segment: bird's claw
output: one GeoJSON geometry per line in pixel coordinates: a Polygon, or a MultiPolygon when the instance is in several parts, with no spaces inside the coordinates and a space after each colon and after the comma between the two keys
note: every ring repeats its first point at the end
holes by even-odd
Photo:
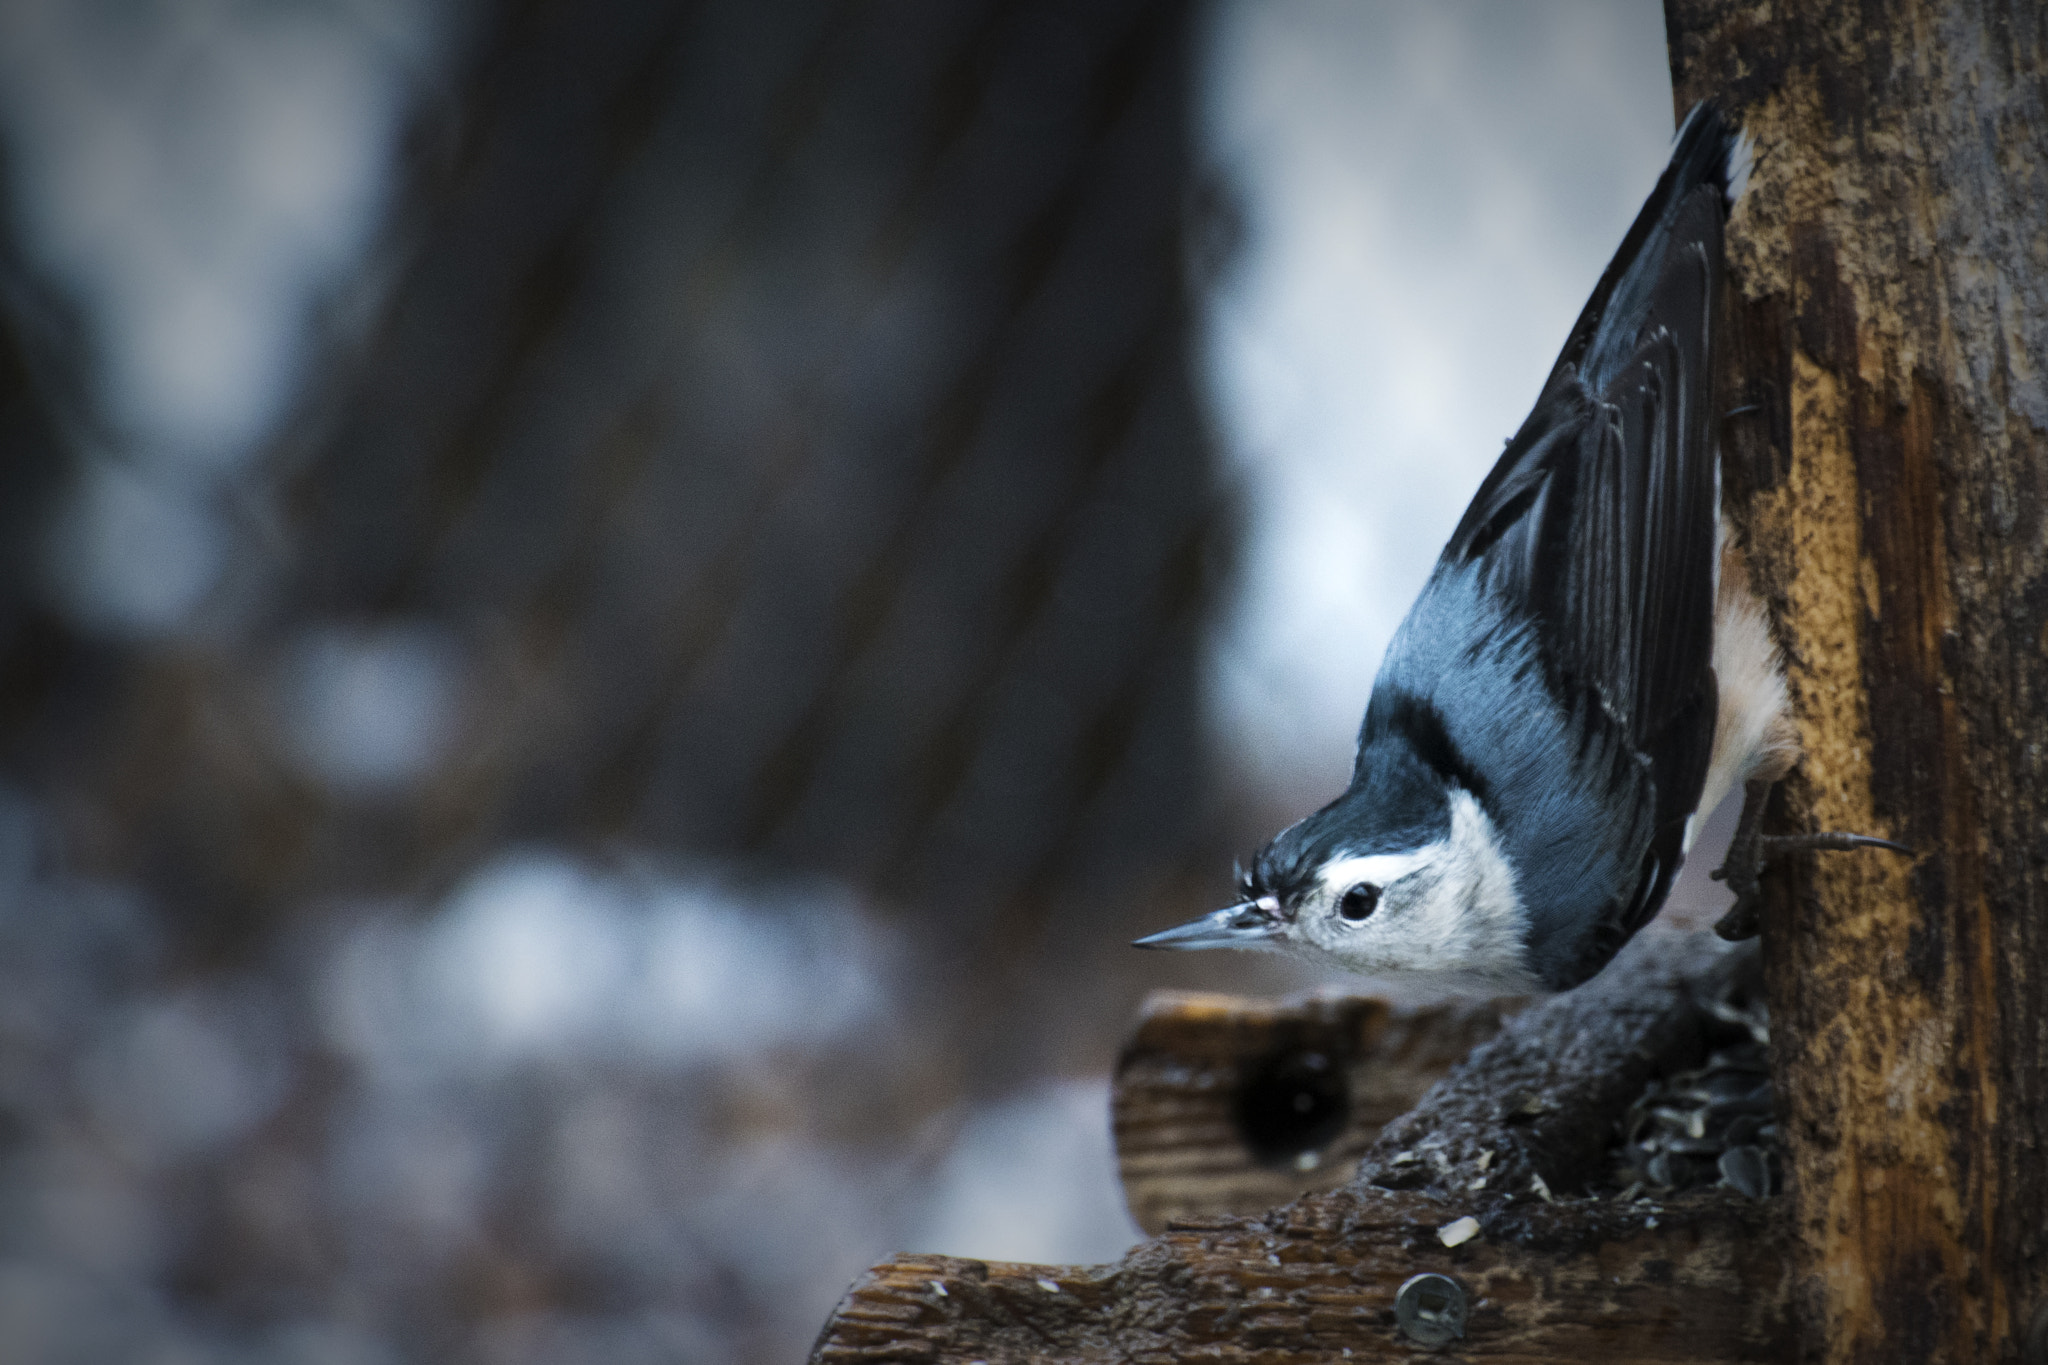
{"type": "Polygon", "coordinates": [[[1735,903],[1713,927],[1716,934],[1729,942],[1754,938],[1760,931],[1761,875],[1776,856],[1803,851],[1837,851],[1877,847],[1912,856],[1913,850],[1899,843],[1871,836],[1835,831],[1776,836],[1762,835],[1758,828],[1771,783],[1755,780],[1747,785],[1742,813],[1722,866],[1710,873],[1711,879],[1724,882],[1735,894],[1735,903]]]}

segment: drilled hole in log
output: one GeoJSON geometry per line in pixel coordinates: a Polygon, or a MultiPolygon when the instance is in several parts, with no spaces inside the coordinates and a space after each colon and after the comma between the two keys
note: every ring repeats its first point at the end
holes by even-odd
{"type": "Polygon", "coordinates": [[[1318,1152],[1345,1131],[1351,1108],[1349,1087],[1345,1072],[1320,1051],[1287,1050],[1270,1055],[1250,1067],[1239,1091],[1235,1117],[1241,1138],[1257,1162],[1271,1166],[1291,1164],[1304,1155],[1318,1152]]]}

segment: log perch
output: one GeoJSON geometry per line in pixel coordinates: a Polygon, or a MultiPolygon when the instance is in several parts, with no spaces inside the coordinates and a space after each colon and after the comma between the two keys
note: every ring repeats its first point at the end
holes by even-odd
{"type": "MultiPolygon", "coordinates": [[[[1309,1195],[1263,1215],[1180,1218],[1117,1264],[1097,1267],[995,1265],[945,1257],[905,1256],[876,1267],[853,1286],[821,1334],[815,1362],[1212,1359],[1282,1365],[1313,1360],[1406,1358],[1424,1346],[1396,1312],[1403,1285],[1421,1273],[1447,1276],[1455,1287],[1463,1334],[1444,1344],[1461,1358],[1533,1362],[1587,1359],[1668,1362],[1790,1360],[1784,1250],[1775,1204],[1715,1189],[1657,1202],[1571,1195],[1599,1187],[1622,1115],[1652,1078],[1697,1063],[1705,1043],[1704,1011],[1755,958],[1704,935],[1641,935],[1595,983],[1517,1013],[1370,1145],[1350,1186],[1309,1195]]],[[[1245,1007],[1250,1023],[1272,1022],[1272,1011],[1245,1007]]]]}
{"type": "Polygon", "coordinates": [[[1422,1347],[1397,1328],[1395,1304],[1401,1285],[1420,1272],[1451,1276],[1468,1301],[1463,1337],[1450,1343],[1451,1358],[1522,1363],[1789,1361],[1782,1253],[1769,1207],[1722,1191],[1695,1195],[1653,1213],[1610,1202],[1537,1204],[1519,1219],[1517,1242],[1478,1239],[1446,1249],[1436,1232],[1472,1206],[1422,1193],[1365,1189],[1316,1194],[1256,1220],[1227,1218],[1179,1227],[1140,1246],[1118,1264],[1100,1267],[1023,1266],[930,1256],[902,1256],[869,1271],[841,1302],[811,1358],[820,1365],[878,1362],[1175,1361],[1190,1359],[1280,1365],[1345,1359],[1411,1359],[1422,1347]]]}

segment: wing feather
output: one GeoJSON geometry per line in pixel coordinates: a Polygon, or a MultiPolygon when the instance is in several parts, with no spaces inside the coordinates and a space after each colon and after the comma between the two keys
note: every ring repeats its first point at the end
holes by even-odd
{"type": "Polygon", "coordinates": [[[1708,107],[1689,119],[1666,173],[1583,312],[1531,414],[1483,485],[1445,551],[1446,564],[1479,564],[1487,581],[1535,630],[1552,688],[1585,725],[1617,733],[1651,778],[1653,796],[1640,883],[1616,910],[1623,939],[1657,910],[1683,860],[1683,826],[1699,800],[1711,747],[1716,702],[1711,662],[1719,497],[1718,457],[1712,415],[1713,313],[1719,285],[1725,180],[1717,174],[1734,139],[1708,107]]]}

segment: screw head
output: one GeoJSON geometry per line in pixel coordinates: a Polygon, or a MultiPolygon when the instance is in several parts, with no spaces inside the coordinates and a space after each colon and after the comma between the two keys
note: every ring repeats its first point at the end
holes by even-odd
{"type": "Polygon", "coordinates": [[[1438,1347],[1464,1335],[1468,1308],[1466,1291],[1457,1280],[1439,1273],[1427,1272],[1412,1276],[1399,1287],[1395,1302],[1397,1329],[1412,1341],[1426,1348],[1438,1347]]]}

